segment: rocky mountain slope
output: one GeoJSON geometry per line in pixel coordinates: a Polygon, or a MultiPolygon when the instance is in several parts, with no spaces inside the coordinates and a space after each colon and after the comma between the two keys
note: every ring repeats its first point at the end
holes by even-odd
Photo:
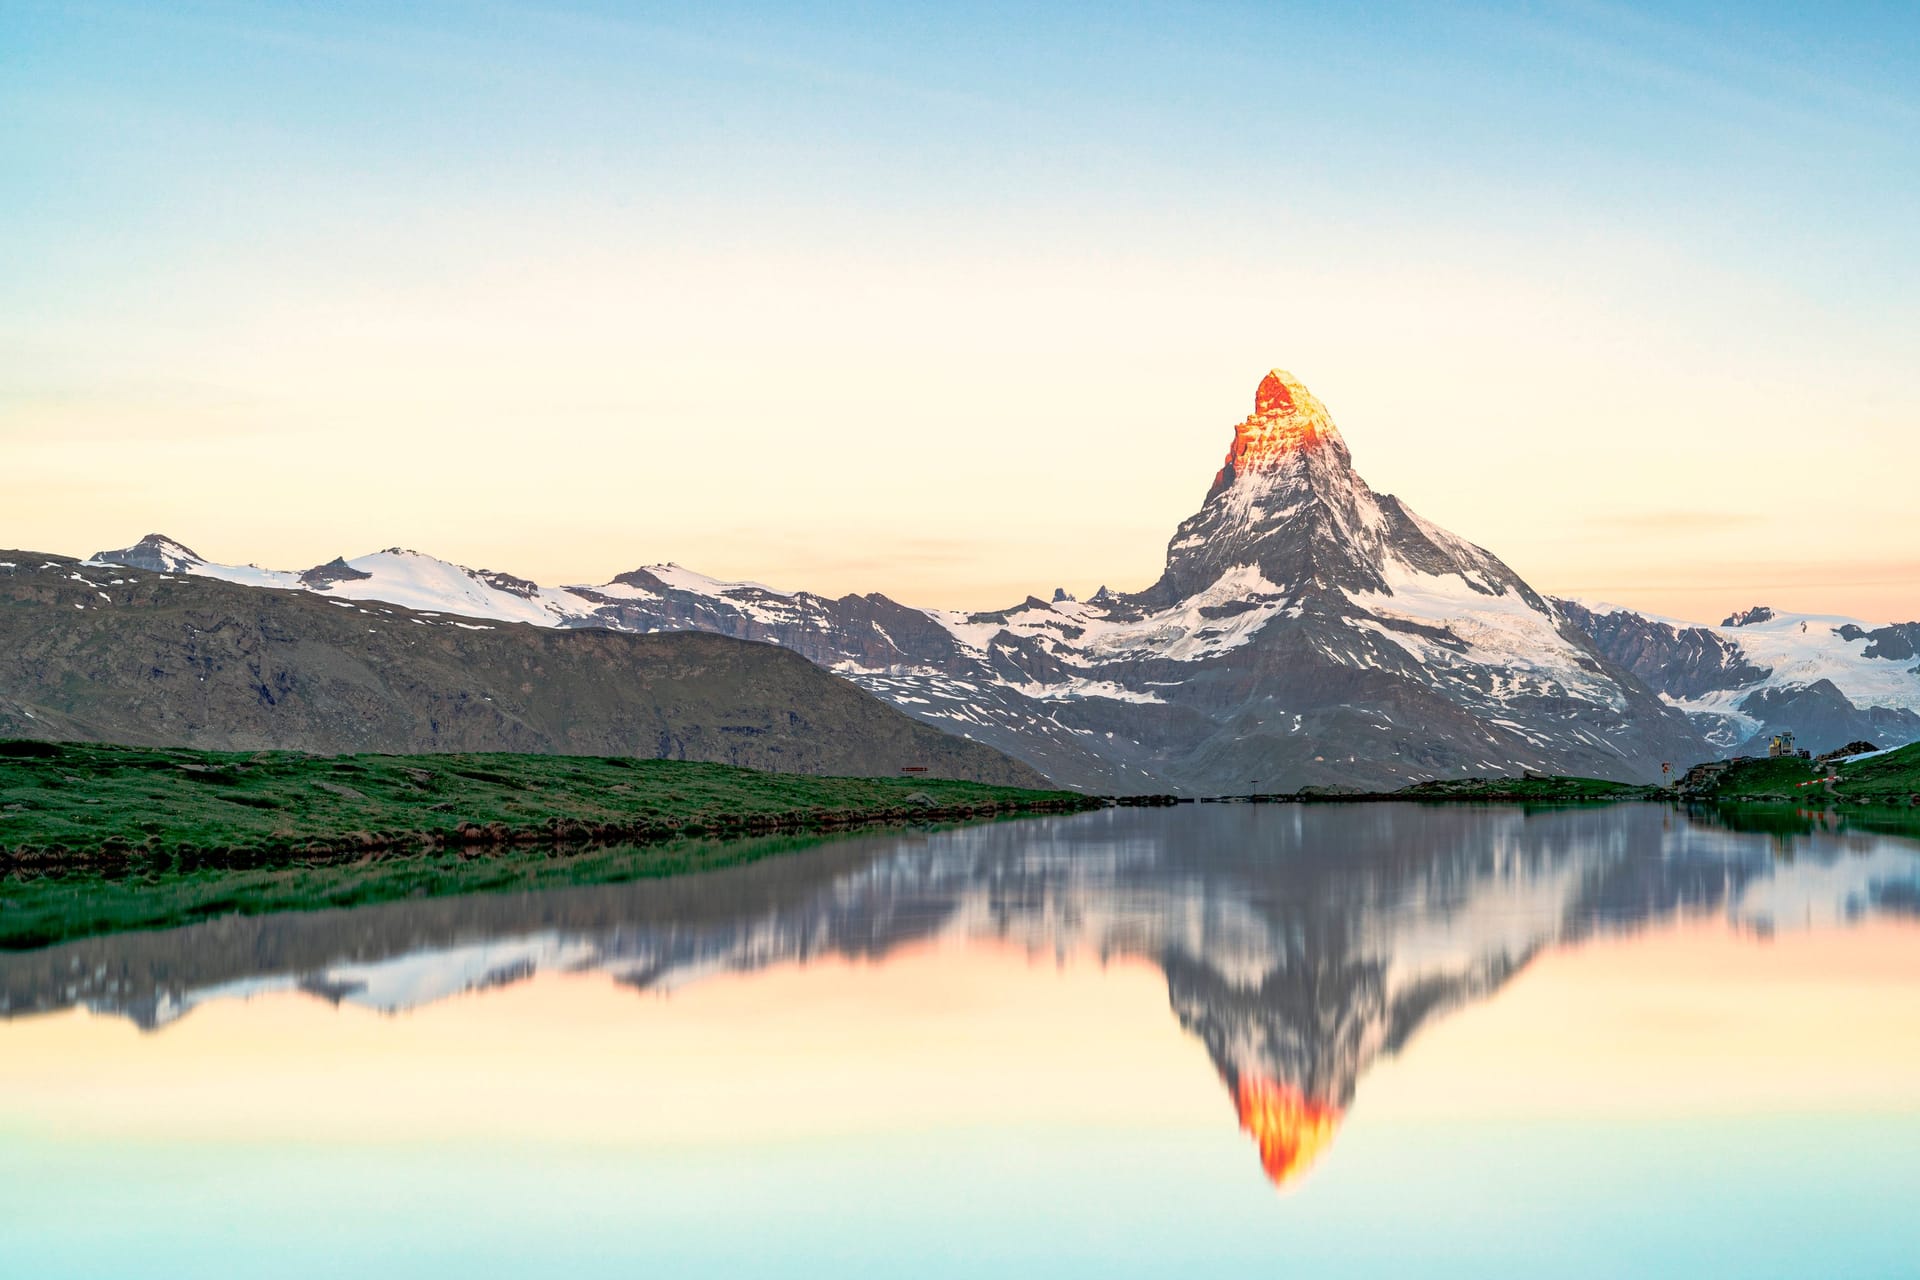
{"type": "Polygon", "coordinates": [[[1603,653],[1650,685],[1671,705],[1687,714],[1704,736],[1723,753],[1761,753],[1775,733],[1792,730],[1799,745],[1821,753],[1864,738],[1886,748],[1920,740],[1920,623],[1878,625],[1844,617],[1789,613],[1758,606],[1732,614],[1715,627],[1653,617],[1619,607],[1558,601],[1557,605],[1591,635],[1603,653]]]}
{"type": "Polygon", "coordinates": [[[1635,780],[1657,778],[1663,760],[1682,765],[1712,753],[1687,720],[1600,652],[1560,606],[1537,593],[1491,553],[1455,537],[1366,485],[1324,407],[1293,377],[1277,369],[1264,378],[1199,511],[1176,530],[1161,579],[1137,594],[1103,590],[1084,602],[1060,592],[981,614],[907,607],[878,594],[834,598],[708,578],[675,565],[648,565],[596,586],[553,588],[396,549],[299,573],[210,564],[158,535],[96,560],[484,618],[644,632],[698,630],[777,643],[855,681],[910,714],[1016,755],[1059,784],[1111,790],[1225,792],[1333,783],[1379,788],[1415,779],[1529,770],[1635,780]]]}
{"type": "Polygon", "coordinates": [[[291,591],[264,591],[177,572],[104,568],[31,552],[0,552],[0,736],[226,749],[296,748],[318,752],[516,751],[684,759],[809,774],[889,776],[916,765],[932,776],[1023,786],[1044,785],[1036,771],[999,753],[914,720],[786,649],[696,633],[642,636],[603,630],[564,630],[469,619],[291,591]]]}

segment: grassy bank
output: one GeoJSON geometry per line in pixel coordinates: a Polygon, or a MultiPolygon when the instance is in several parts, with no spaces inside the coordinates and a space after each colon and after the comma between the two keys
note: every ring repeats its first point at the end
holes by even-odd
{"type": "Polygon", "coordinates": [[[1434,781],[1415,784],[1392,793],[1392,798],[1403,800],[1453,800],[1546,803],[1581,803],[1656,800],[1668,794],[1663,788],[1581,777],[1528,775],[1518,778],[1467,779],[1434,781]]]}
{"type": "Polygon", "coordinates": [[[415,897],[612,883],[712,869],[808,847],[837,832],[903,822],[926,824],[1083,809],[1102,802],[1079,794],[915,778],[822,778],[671,761],[499,754],[325,757],[286,752],[230,753],[0,741],[0,948],[33,947],[100,933],[173,926],[221,915],[350,906],[415,897]]]}
{"type": "Polygon", "coordinates": [[[372,854],[586,842],[652,843],[688,836],[835,830],[879,821],[945,821],[1017,813],[1067,811],[1098,803],[1080,794],[917,778],[836,778],[767,773],[718,765],[623,758],[492,754],[315,756],[290,752],[230,753],[12,741],[0,743],[0,868],[92,866],[154,871],[311,864],[372,854]]]}
{"type": "Polygon", "coordinates": [[[1315,802],[1395,800],[1555,804],[1627,801],[1676,801],[1696,804],[1827,808],[1920,807],[1920,743],[1871,757],[1832,764],[1799,759],[1742,758],[1694,766],[1673,788],[1578,777],[1532,775],[1428,781],[1384,793],[1322,789],[1246,799],[1315,802]]]}
{"type": "Polygon", "coordinates": [[[1550,804],[1582,804],[1669,799],[1672,793],[1664,788],[1581,777],[1529,775],[1518,777],[1469,778],[1426,781],[1390,791],[1370,791],[1339,787],[1311,787],[1295,792],[1218,797],[1216,801],[1262,803],[1365,803],[1387,801],[1550,804]]]}
{"type": "Polygon", "coordinates": [[[1913,807],[1920,804],[1920,743],[1873,756],[1830,764],[1793,758],[1773,759],[1740,759],[1697,766],[1682,779],[1677,792],[1688,801],[1723,804],[1789,804],[1808,807],[1847,806],[1913,807]]]}

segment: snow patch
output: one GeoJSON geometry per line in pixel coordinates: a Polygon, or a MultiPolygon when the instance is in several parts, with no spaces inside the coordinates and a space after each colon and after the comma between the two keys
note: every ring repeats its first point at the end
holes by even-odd
{"type": "Polygon", "coordinates": [[[1463,574],[1430,575],[1390,558],[1382,569],[1389,591],[1347,593],[1354,606],[1371,616],[1357,624],[1395,644],[1423,665],[1440,670],[1474,667],[1486,669],[1493,697],[1499,701],[1522,695],[1567,693],[1620,710],[1626,707],[1625,693],[1609,678],[1583,664],[1592,662],[1584,650],[1560,632],[1557,618],[1533,605],[1515,589],[1504,587],[1492,594],[1476,589],[1463,574]],[[1383,624],[1382,619],[1444,632],[1457,643],[1383,624]]]}

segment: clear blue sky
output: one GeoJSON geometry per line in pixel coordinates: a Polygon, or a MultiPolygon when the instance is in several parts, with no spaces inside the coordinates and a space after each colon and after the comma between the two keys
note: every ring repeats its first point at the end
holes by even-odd
{"type": "Polygon", "coordinates": [[[1546,588],[1703,609],[1756,592],[1787,605],[1919,613],[1920,547],[1898,543],[1920,436],[1920,10],[1913,5],[1061,6],[46,4],[9,0],[0,13],[0,433],[10,455],[0,542],[83,552],[161,527],[211,555],[302,563],[402,540],[465,561],[577,581],[659,558],[823,589],[883,589],[923,603],[989,604],[1052,585],[1140,585],[1176,520],[1193,508],[1263,368],[1289,366],[1333,409],[1369,479],[1501,554],[1546,588]],[[1872,556],[1837,567],[1745,525],[1788,504],[1811,520],[1874,519],[1872,556]],[[1647,455],[1672,457],[1691,480],[1647,476],[1647,455]]]}

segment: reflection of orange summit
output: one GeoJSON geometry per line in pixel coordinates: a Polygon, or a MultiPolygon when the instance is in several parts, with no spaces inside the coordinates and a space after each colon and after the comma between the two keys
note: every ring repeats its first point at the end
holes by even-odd
{"type": "Polygon", "coordinates": [[[1267,468],[1293,454],[1309,451],[1330,440],[1338,440],[1338,435],[1323,405],[1300,383],[1285,370],[1274,369],[1262,380],[1256,392],[1255,412],[1235,427],[1235,436],[1222,468],[1216,475],[1211,493],[1217,493],[1232,484],[1236,478],[1267,468]]]}
{"type": "Polygon", "coordinates": [[[1245,1074],[1236,1082],[1235,1097],[1241,1129],[1255,1137],[1263,1166],[1275,1185],[1283,1187],[1307,1171],[1331,1142],[1343,1113],[1338,1107],[1308,1099],[1300,1090],[1286,1083],[1245,1074]]]}

